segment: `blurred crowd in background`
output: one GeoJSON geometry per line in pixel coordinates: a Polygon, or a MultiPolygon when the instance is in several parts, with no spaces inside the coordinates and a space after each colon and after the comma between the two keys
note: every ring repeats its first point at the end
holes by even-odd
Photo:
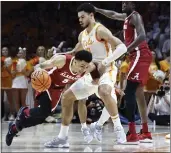
{"type": "MultiPolygon", "coordinates": [[[[78,36],[82,29],[79,24],[76,9],[82,2],[11,2],[2,2],[1,41],[1,85],[2,115],[4,120],[14,120],[16,113],[21,106],[35,107],[34,91],[31,86],[30,79],[30,75],[33,71],[33,67],[37,64],[43,62],[51,57],[56,53],[70,51],[74,47],[78,40],[78,36]],[[23,85],[20,87],[15,84],[17,79],[23,79],[23,85]]],[[[170,2],[162,1],[160,2],[137,2],[137,10],[142,16],[144,23],[148,43],[153,55],[153,61],[150,67],[149,71],[158,69],[166,73],[166,78],[163,82],[159,82],[149,75],[149,79],[144,89],[145,94],[148,107],[148,113],[151,121],[155,120],[158,125],[168,125],[170,122],[170,79],[169,81],[170,69],[170,2]],[[166,120],[162,121],[163,115],[166,120]]],[[[127,120],[124,113],[125,111],[125,104],[124,97],[119,90],[120,86],[125,83],[129,65],[129,59],[125,56],[117,61],[118,73],[117,83],[118,91],[117,93],[118,97],[121,122],[127,124],[127,120]]],[[[89,97],[87,104],[88,113],[87,122],[90,123],[96,121],[100,115],[103,108],[104,107],[103,102],[94,95],[94,97],[89,97]]],[[[103,24],[112,31],[113,35],[119,38],[123,41],[123,22],[109,19],[97,13],[95,16],[98,22],[103,24]]],[[[96,2],[91,3],[97,7],[121,12],[122,2],[96,2]]],[[[47,119],[47,122],[59,122],[61,110],[59,105],[53,115],[47,119]]],[[[79,122],[77,110],[73,118],[73,122],[79,122]]],[[[139,119],[139,113],[136,112],[137,122],[139,119]]]]}

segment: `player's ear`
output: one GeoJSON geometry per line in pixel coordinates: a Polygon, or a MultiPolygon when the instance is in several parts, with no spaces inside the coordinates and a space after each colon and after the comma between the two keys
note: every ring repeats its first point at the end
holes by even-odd
{"type": "Polygon", "coordinates": [[[90,13],[91,18],[94,17],[94,13],[90,13]]]}

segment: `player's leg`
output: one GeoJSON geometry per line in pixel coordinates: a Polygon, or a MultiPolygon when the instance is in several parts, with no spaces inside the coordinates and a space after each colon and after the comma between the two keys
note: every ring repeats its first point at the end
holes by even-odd
{"type": "Polygon", "coordinates": [[[148,63],[144,63],[143,66],[143,74],[139,77],[141,77],[140,79],[142,80],[141,83],[142,81],[141,85],[139,85],[136,91],[137,102],[139,111],[141,117],[142,129],[140,133],[139,138],[142,141],[143,140],[147,141],[146,140],[151,142],[152,136],[151,138],[151,134],[148,130],[148,120],[147,107],[147,103],[145,99],[144,90],[144,84],[146,84],[148,77],[148,72],[150,64],[150,62],[148,63]]]}
{"type": "Polygon", "coordinates": [[[136,94],[138,107],[141,118],[142,128],[141,132],[139,136],[139,139],[142,140],[149,141],[145,139],[150,139],[150,140],[152,139],[151,134],[148,130],[148,117],[147,110],[147,106],[145,98],[143,88],[144,90],[143,86],[139,86],[137,89],[136,94]]]}
{"type": "Polygon", "coordinates": [[[64,92],[61,100],[62,108],[62,122],[60,131],[58,136],[52,140],[46,143],[45,142],[45,147],[52,147],[62,148],[69,147],[69,144],[67,140],[69,128],[69,125],[72,119],[73,115],[73,105],[76,100],[81,100],[88,97],[89,96],[94,93],[92,89],[93,88],[86,88],[85,79],[86,76],[84,76],[76,82],[68,89],[64,92]]]}
{"type": "Polygon", "coordinates": [[[90,134],[90,130],[87,126],[86,122],[87,116],[87,110],[86,103],[86,99],[82,100],[81,99],[78,103],[78,113],[80,120],[81,126],[82,126],[81,130],[83,134],[84,138],[84,140],[88,143],[89,143],[93,140],[93,136],[90,134]]]}
{"type": "Polygon", "coordinates": [[[68,138],[69,125],[73,117],[73,105],[76,100],[77,100],[75,96],[71,90],[70,89],[66,90],[63,94],[61,99],[62,111],[62,122],[59,134],[58,135],[58,136],[53,139],[49,141],[44,144],[46,146],[44,147],[52,148],[56,147],[57,148],[67,148],[69,147],[68,138]]]}
{"type": "Polygon", "coordinates": [[[132,80],[127,80],[127,84],[125,90],[125,95],[126,107],[126,111],[127,117],[129,124],[129,129],[127,135],[127,141],[130,142],[135,142],[139,140],[137,133],[136,135],[135,119],[136,102],[136,91],[140,83],[131,81],[132,80]]]}
{"type": "Polygon", "coordinates": [[[91,128],[92,129],[93,129],[92,127],[95,127],[94,135],[98,141],[101,141],[102,124],[104,124],[104,122],[108,120],[109,116],[109,114],[114,124],[114,130],[115,138],[116,143],[123,143],[126,141],[126,137],[122,126],[120,120],[118,113],[117,103],[117,99],[115,94],[114,85],[116,81],[117,70],[106,73],[100,78],[99,83],[99,88],[98,93],[100,97],[104,103],[106,108],[104,108],[104,109],[101,116],[99,121],[96,123],[92,124],[91,128]],[[102,116],[103,115],[105,116],[102,116]]]}
{"type": "Polygon", "coordinates": [[[38,107],[30,109],[27,107],[21,107],[19,111],[18,112],[16,120],[14,122],[10,122],[7,135],[6,136],[6,143],[9,147],[10,146],[15,135],[24,128],[30,127],[33,126],[40,124],[42,124],[46,118],[51,112],[51,100],[50,100],[48,95],[47,92],[44,92],[39,95],[38,100],[40,104],[40,107],[38,107]]]}
{"type": "Polygon", "coordinates": [[[138,134],[136,134],[135,123],[135,118],[134,118],[136,106],[136,100],[138,100],[137,102],[139,110],[143,125],[143,129],[146,131],[148,131],[147,120],[147,108],[145,99],[144,94],[143,87],[142,87],[146,82],[148,78],[148,71],[150,64],[151,63],[143,62],[142,61],[135,64],[134,64],[135,62],[130,63],[136,67],[132,66],[132,71],[129,72],[126,89],[125,92],[125,96],[127,111],[127,115],[129,123],[129,131],[127,137],[127,141],[132,141],[134,142],[139,140],[138,134]]]}

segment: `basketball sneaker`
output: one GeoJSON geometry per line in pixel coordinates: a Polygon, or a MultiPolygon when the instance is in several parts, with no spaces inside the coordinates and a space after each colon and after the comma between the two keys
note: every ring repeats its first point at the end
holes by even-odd
{"type": "Polygon", "coordinates": [[[11,122],[9,123],[8,132],[6,136],[6,142],[7,146],[10,146],[13,140],[14,136],[16,136],[17,133],[19,133],[13,130],[13,126],[14,126],[16,125],[12,123],[14,122],[11,122]]]}
{"type": "Polygon", "coordinates": [[[88,127],[86,128],[81,128],[82,133],[84,137],[84,141],[88,143],[89,143],[93,140],[93,136],[92,136],[89,128],[88,127]]]}
{"type": "Polygon", "coordinates": [[[133,134],[128,131],[126,135],[127,141],[128,142],[138,142],[139,140],[138,134],[134,133],[136,134],[133,134]]]}
{"type": "Polygon", "coordinates": [[[28,107],[21,107],[18,112],[17,115],[16,119],[15,120],[15,124],[18,131],[21,131],[23,127],[22,128],[22,123],[26,118],[24,112],[25,109],[28,109],[28,107]]]}
{"type": "Polygon", "coordinates": [[[62,139],[58,137],[56,138],[55,138],[50,141],[45,143],[44,146],[48,148],[69,148],[68,138],[67,137],[64,139],[62,139]]]}
{"type": "Polygon", "coordinates": [[[117,144],[122,144],[126,142],[127,140],[126,139],[126,135],[122,126],[116,126],[118,127],[114,127],[114,143],[117,144]]]}
{"type": "Polygon", "coordinates": [[[151,143],[153,141],[152,138],[151,133],[149,132],[143,133],[142,129],[141,128],[139,135],[138,133],[139,141],[143,143],[143,142],[146,143],[151,143]]]}
{"type": "Polygon", "coordinates": [[[102,126],[97,125],[97,122],[93,122],[95,123],[91,123],[90,128],[91,133],[92,133],[94,138],[99,142],[102,142],[102,126]]]}

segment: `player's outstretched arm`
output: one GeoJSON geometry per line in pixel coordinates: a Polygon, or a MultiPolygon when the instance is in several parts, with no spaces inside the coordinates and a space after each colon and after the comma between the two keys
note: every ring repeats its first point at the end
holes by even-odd
{"type": "Polygon", "coordinates": [[[39,64],[39,67],[42,69],[50,69],[54,67],[61,68],[65,65],[66,60],[66,56],[62,55],[57,55],[57,54],[50,59],[44,62],[39,64]]]}
{"type": "Polygon", "coordinates": [[[128,52],[135,51],[133,50],[137,48],[135,47],[139,47],[138,46],[142,41],[146,40],[146,36],[143,22],[141,16],[139,14],[135,13],[136,14],[133,14],[131,19],[130,22],[135,28],[137,33],[137,37],[128,47],[128,52]]]}
{"type": "Polygon", "coordinates": [[[100,26],[97,31],[97,36],[99,40],[102,40],[107,42],[111,45],[113,52],[113,54],[109,56],[102,61],[102,64],[106,66],[108,65],[119,58],[121,56],[127,52],[127,49],[125,45],[121,40],[112,35],[112,34],[108,29],[103,26],[100,26]]]}
{"type": "Polygon", "coordinates": [[[118,13],[114,11],[102,9],[95,7],[94,7],[96,12],[97,12],[109,18],[116,20],[120,20],[124,21],[127,16],[125,13],[118,13]]]}

